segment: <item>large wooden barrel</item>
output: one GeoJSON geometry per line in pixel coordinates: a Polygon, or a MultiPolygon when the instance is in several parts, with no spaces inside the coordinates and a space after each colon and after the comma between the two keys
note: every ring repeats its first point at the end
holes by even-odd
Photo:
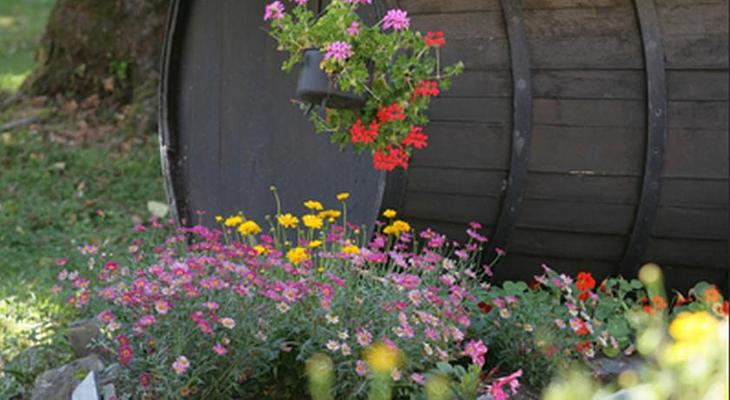
{"type": "Polygon", "coordinates": [[[702,278],[727,285],[730,254],[728,103],[728,0],[382,0],[380,5],[406,8],[416,30],[445,32],[447,42],[443,56],[446,62],[465,61],[466,71],[446,93],[432,103],[429,147],[415,155],[410,170],[384,175],[373,171],[367,157],[357,157],[327,145],[327,138],[315,136],[299,110],[288,102],[295,89],[294,79],[279,70],[281,56],[263,29],[263,0],[176,0],[170,18],[161,95],[162,155],[170,200],[180,220],[195,222],[197,209],[209,212],[202,222],[211,223],[210,216],[243,209],[257,219],[274,209],[268,187],[278,185],[289,208],[300,210],[298,202],[307,198],[328,198],[338,191],[353,191],[352,216],[356,222],[370,224],[382,208],[393,207],[418,227],[429,226],[460,239],[467,221],[480,221],[490,235],[492,246],[506,249],[508,254],[497,269],[500,279],[529,278],[544,261],[563,271],[589,270],[600,276],[618,273],[633,275],[641,263],[654,260],[665,268],[670,286],[683,288],[702,278]]]}

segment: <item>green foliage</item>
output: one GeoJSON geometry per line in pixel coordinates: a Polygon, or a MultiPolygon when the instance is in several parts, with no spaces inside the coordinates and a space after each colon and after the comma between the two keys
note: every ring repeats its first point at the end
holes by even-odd
{"type": "Polygon", "coordinates": [[[536,278],[540,283],[532,288],[523,282],[506,282],[500,287],[495,287],[483,293],[480,299],[486,307],[494,307],[474,325],[474,331],[484,335],[490,346],[490,360],[500,360],[495,366],[512,370],[520,368],[525,371],[525,381],[537,388],[544,387],[557,372],[574,364],[580,364],[596,356],[598,351],[607,356],[615,356],[632,345],[634,330],[627,317],[646,293],[641,282],[619,278],[607,278],[597,290],[580,290],[578,283],[545,267],[545,274],[536,278]]]}
{"type": "Polygon", "coordinates": [[[18,88],[24,79],[32,70],[34,63],[33,55],[46,23],[47,16],[56,0],[1,0],[0,5],[0,90],[14,91],[18,88]]]}

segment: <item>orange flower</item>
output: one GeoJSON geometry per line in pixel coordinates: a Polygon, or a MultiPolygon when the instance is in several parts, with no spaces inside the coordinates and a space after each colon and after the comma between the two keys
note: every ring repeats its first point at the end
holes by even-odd
{"type": "Polygon", "coordinates": [[[722,301],[722,296],[717,288],[713,286],[712,286],[705,290],[705,291],[703,296],[706,303],[714,303],[722,301]]]}
{"type": "Polygon", "coordinates": [[[576,286],[578,290],[582,292],[591,290],[595,288],[596,282],[592,275],[587,272],[581,272],[577,274],[576,282],[576,286]]]}
{"type": "Polygon", "coordinates": [[[657,295],[652,298],[652,302],[655,308],[659,310],[663,310],[667,308],[667,304],[663,296],[659,295],[657,295]]]}

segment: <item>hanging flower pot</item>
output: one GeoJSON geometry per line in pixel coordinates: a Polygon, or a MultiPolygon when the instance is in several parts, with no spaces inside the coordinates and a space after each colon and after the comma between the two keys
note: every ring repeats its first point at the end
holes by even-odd
{"type": "Polygon", "coordinates": [[[302,68],[299,76],[296,93],[296,97],[300,100],[315,106],[323,106],[334,109],[358,109],[363,107],[365,103],[365,97],[359,95],[342,91],[338,89],[336,84],[321,67],[322,64],[325,59],[325,54],[318,50],[314,49],[305,50],[302,57],[302,68]]]}
{"type": "Polygon", "coordinates": [[[414,151],[428,147],[428,134],[423,130],[428,121],[428,109],[432,99],[450,87],[450,79],[464,70],[461,62],[446,66],[442,65],[439,49],[446,43],[442,32],[430,32],[426,35],[410,29],[410,18],[405,10],[389,9],[374,26],[366,24],[358,13],[358,7],[373,4],[372,0],[331,0],[322,13],[317,15],[307,7],[308,0],[292,0],[296,5],[289,11],[281,0],[276,0],[266,6],[264,20],[271,23],[270,35],[277,40],[279,49],[289,53],[291,57],[282,64],[283,71],[290,72],[297,64],[302,66],[296,93],[317,132],[329,135],[332,143],[343,147],[349,145],[359,152],[366,151],[372,155],[374,169],[391,171],[396,168],[407,168],[414,151]],[[320,113],[310,113],[314,107],[319,107],[320,113]]]}

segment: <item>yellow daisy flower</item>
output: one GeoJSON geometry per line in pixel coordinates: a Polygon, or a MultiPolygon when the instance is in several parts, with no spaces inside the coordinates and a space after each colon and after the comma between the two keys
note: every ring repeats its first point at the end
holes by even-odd
{"type": "Polygon", "coordinates": [[[286,214],[277,216],[277,219],[280,225],[286,228],[296,228],[298,224],[299,221],[297,217],[293,216],[290,212],[286,214]]]}

